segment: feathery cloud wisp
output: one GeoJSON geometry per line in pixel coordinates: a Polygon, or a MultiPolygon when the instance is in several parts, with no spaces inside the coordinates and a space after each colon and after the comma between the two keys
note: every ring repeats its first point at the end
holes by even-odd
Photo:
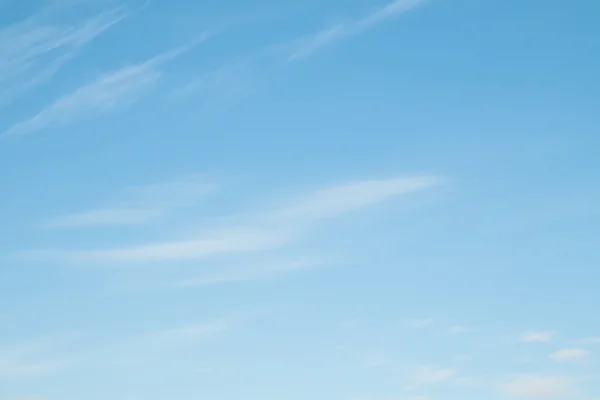
{"type": "Polygon", "coordinates": [[[398,196],[428,188],[438,183],[438,179],[427,176],[356,182],[332,187],[319,191],[289,205],[269,211],[261,215],[250,218],[250,222],[242,222],[211,231],[204,235],[189,237],[183,240],[159,242],[109,249],[57,252],[30,252],[29,255],[37,256],[64,261],[91,262],[95,261],[117,263],[184,260],[198,259],[216,254],[249,252],[273,248],[284,244],[321,221],[337,217],[398,196]]]}
{"type": "Polygon", "coordinates": [[[265,312],[265,309],[252,311],[223,316],[207,321],[174,327],[163,328],[126,338],[96,349],[88,353],[86,357],[96,360],[103,358],[109,362],[116,357],[121,360],[127,359],[138,360],[144,357],[158,355],[161,359],[164,355],[186,349],[191,346],[204,341],[214,339],[233,331],[265,312]]]}
{"type": "Polygon", "coordinates": [[[114,206],[110,207],[93,209],[56,217],[44,222],[42,226],[47,228],[60,229],[99,227],[131,225],[146,223],[160,218],[179,208],[194,205],[199,199],[214,190],[214,185],[207,183],[204,177],[189,176],[181,178],[171,182],[159,183],[150,185],[133,187],[128,190],[125,198],[114,206]]]}
{"type": "Polygon", "coordinates": [[[589,356],[590,352],[584,349],[572,348],[574,349],[563,349],[556,352],[549,356],[551,359],[557,362],[563,363],[576,362],[581,362],[586,360],[589,356]]]}
{"type": "MultiPolygon", "coordinates": [[[[167,62],[178,56],[191,48],[191,43],[158,55],[139,64],[127,66],[116,71],[101,76],[96,80],[55,101],[47,107],[31,118],[16,124],[4,132],[3,136],[24,134],[45,128],[54,124],[64,124],[71,121],[84,114],[95,112],[103,112],[135,101],[143,90],[155,83],[163,73],[161,67],[167,62]]],[[[197,43],[208,38],[205,34],[200,40],[193,43],[197,43]]]]}
{"type": "Polygon", "coordinates": [[[336,42],[344,37],[360,33],[395,16],[402,14],[410,10],[424,2],[424,0],[395,0],[359,19],[335,25],[316,33],[300,39],[294,43],[292,52],[288,57],[288,61],[292,61],[306,57],[319,50],[336,42]]]}
{"type": "Polygon", "coordinates": [[[63,67],[65,63],[76,55],[80,49],[103,33],[114,25],[128,17],[132,13],[122,6],[99,14],[85,20],[79,21],[73,24],[65,24],[54,21],[49,13],[43,11],[36,15],[25,20],[14,23],[0,30],[0,90],[2,94],[0,98],[0,104],[11,100],[23,93],[51,78],[63,67]]]}
{"type": "Polygon", "coordinates": [[[237,63],[227,64],[210,72],[201,75],[182,87],[173,91],[170,98],[177,98],[199,92],[210,95],[211,101],[216,98],[230,100],[245,96],[253,85],[256,78],[256,70],[259,64],[271,65],[295,61],[304,58],[325,47],[332,45],[343,38],[357,34],[369,29],[376,25],[412,9],[427,0],[394,0],[389,3],[367,14],[360,18],[347,21],[328,27],[322,30],[296,39],[282,45],[268,46],[255,53],[247,56],[237,63]]]}
{"type": "Polygon", "coordinates": [[[70,360],[61,353],[60,348],[67,335],[61,335],[60,337],[56,336],[42,338],[0,348],[0,381],[5,380],[15,380],[26,379],[40,376],[53,375],[62,372],[68,365],[70,360]]]}
{"type": "Polygon", "coordinates": [[[250,281],[278,276],[284,273],[289,273],[293,271],[299,271],[313,268],[317,268],[325,264],[325,261],[301,260],[296,259],[292,261],[267,261],[258,263],[256,262],[245,265],[241,265],[228,266],[203,273],[202,275],[166,283],[161,283],[157,286],[164,287],[194,287],[210,285],[225,284],[250,281]]]}
{"type": "Polygon", "coordinates": [[[586,337],[588,338],[584,338],[577,341],[577,343],[584,345],[589,345],[600,344],[600,337],[586,337]]]}
{"type": "Polygon", "coordinates": [[[45,400],[45,398],[41,396],[24,396],[26,397],[20,397],[14,398],[11,400],[45,400]]]}
{"type": "Polygon", "coordinates": [[[558,376],[547,376],[526,375],[516,377],[512,379],[501,382],[496,386],[499,392],[507,396],[516,398],[533,399],[541,399],[564,398],[572,396],[574,392],[573,381],[566,378],[558,376]]]}
{"type": "Polygon", "coordinates": [[[550,342],[557,333],[556,331],[539,331],[535,332],[529,332],[524,334],[520,336],[519,341],[525,343],[533,343],[550,342]]]}

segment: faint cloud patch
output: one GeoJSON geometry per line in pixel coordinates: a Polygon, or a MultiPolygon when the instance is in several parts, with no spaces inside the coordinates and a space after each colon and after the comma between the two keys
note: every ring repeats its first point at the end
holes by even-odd
{"type": "Polygon", "coordinates": [[[125,107],[137,101],[145,89],[151,87],[163,74],[162,68],[164,64],[187,51],[193,46],[207,39],[211,35],[205,34],[199,39],[189,44],[184,45],[158,55],[141,63],[126,66],[118,70],[104,74],[95,80],[58,99],[32,117],[16,124],[4,132],[2,136],[7,136],[25,134],[40,130],[53,125],[63,125],[90,113],[102,113],[117,108],[125,107]]]}
{"type": "Polygon", "coordinates": [[[44,376],[55,375],[64,372],[72,365],[75,360],[70,354],[70,350],[68,346],[73,338],[74,334],[65,334],[63,335],[54,335],[0,347],[0,380],[24,380],[44,376]]]}
{"type": "Polygon", "coordinates": [[[122,199],[112,206],[81,211],[66,215],[56,217],[43,222],[41,227],[53,229],[67,229],[101,227],[135,225],[151,222],[166,216],[181,208],[196,205],[199,199],[215,191],[216,185],[209,183],[205,177],[196,175],[182,177],[171,181],[131,187],[126,190],[122,199]]]}
{"type": "Polygon", "coordinates": [[[280,247],[291,242],[320,223],[325,222],[398,197],[430,188],[440,182],[439,178],[428,176],[418,176],[401,178],[361,181],[342,184],[315,191],[286,205],[248,216],[240,221],[207,232],[201,235],[195,235],[181,239],[104,249],[61,251],[42,250],[26,252],[26,256],[30,258],[82,263],[99,262],[108,262],[112,265],[119,263],[140,263],[193,260],[217,255],[246,253],[263,251],[280,247]]]}
{"type": "Polygon", "coordinates": [[[58,7],[47,7],[31,17],[0,29],[0,100],[0,104],[10,102],[24,93],[45,82],[52,78],[70,59],[74,58],[81,49],[114,25],[130,16],[134,12],[124,5],[100,13],[90,17],[67,23],[62,17],[72,11],[74,7],[80,5],[80,1],[58,7]]]}
{"type": "Polygon", "coordinates": [[[424,387],[436,385],[449,382],[458,374],[453,368],[445,368],[429,365],[431,366],[422,366],[415,368],[409,376],[408,381],[409,382],[408,389],[415,390],[424,387]]]}
{"type": "Polygon", "coordinates": [[[540,343],[549,342],[556,336],[557,332],[552,330],[546,331],[538,331],[528,332],[523,334],[519,337],[519,341],[525,343],[540,343]]]}
{"type": "Polygon", "coordinates": [[[563,363],[579,363],[583,362],[587,360],[590,354],[590,352],[584,349],[573,348],[571,349],[563,349],[556,352],[550,355],[550,358],[556,362],[563,363]]]}
{"type": "Polygon", "coordinates": [[[500,393],[506,396],[516,398],[535,399],[569,398],[576,394],[573,380],[564,377],[556,376],[522,375],[499,383],[496,388],[500,393]]]}
{"type": "Polygon", "coordinates": [[[287,57],[287,61],[294,61],[309,56],[318,50],[331,45],[342,38],[360,33],[391,18],[407,12],[416,7],[424,2],[423,0],[395,0],[369,13],[358,19],[349,20],[335,25],[313,34],[299,39],[292,45],[290,53],[287,57]]]}

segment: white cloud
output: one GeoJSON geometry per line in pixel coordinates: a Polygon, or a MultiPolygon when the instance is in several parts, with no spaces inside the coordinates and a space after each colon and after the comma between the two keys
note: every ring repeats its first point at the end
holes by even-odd
{"type": "MultiPolygon", "coordinates": [[[[241,226],[212,232],[202,237],[177,241],[157,242],[135,246],[110,249],[76,251],[58,254],[59,258],[65,258],[77,262],[141,262],[187,260],[198,259],[218,254],[250,252],[271,248],[285,241],[285,233],[283,229],[280,231],[241,226]]],[[[37,253],[52,257],[53,253],[37,253]]]]}
{"type": "Polygon", "coordinates": [[[563,349],[556,352],[551,355],[550,358],[557,362],[565,363],[570,362],[580,362],[586,360],[590,354],[587,350],[575,348],[570,349],[563,349]]]}
{"type": "Polygon", "coordinates": [[[162,76],[162,65],[190,49],[192,45],[207,39],[209,35],[205,35],[199,40],[158,55],[141,63],[124,67],[116,71],[105,74],[94,81],[83,86],[73,92],[58,99],[31,118],[14,125],[2,134],[6,136],[24,134],[45,128],[51,125],[58,124],[62,125],[71,121],[82,115],[94,112],[102,112],[129,104],[135,101],[144,90],[153,84],[162,76]]]}
{"type": "Polygon", "coordinates": [[[64,371],[68,366],[72,360],[64,355],[64,346],[68,338],[72,337],[72,335],[54,335],[40,338],[11,345],[0,347],[0,381],[5,380],[18,380],[34,378],[42,376],[53,375],[64,371]]]}
{"type": "Polygon", "coordinates": [[[203,235],[190,237],[181,240],[158,242],[108,249],[98,249],[78,251],[64,251],[56,252],[48,251],[28,252],[28,256],[35,256],[44,259],[57,259],[63,261],[86,262],[139,262],[189,260],[202,258],[219,254],[251,252],[270,249],[283,245],[320,222],[346,214],[408,193],[425,189],[439,182],[439,180],[428,176],[354,182],[340,185],[318,191],[286,206],[275,209],[241,222],[210,231],[203,235]]]}
{"type": "Polygon", "coordinates": [[[173,100],[184,97],[193,93],[202,93],[204,98],[212,104],[219,102],[223,104],[239,100],[247,96],[255,84],[257,64],[256,56],[251,56],[236,63],[226,64],[215,69],[201,74],[180,88],[176,89],[170,93],[169,98],[173,100]]]}
{"type": "Polygon", "coordinates": [[[237,100],[247,95],[255,84],[257,71],[266,65],[270,65],[293,61],[308,57],[315,52],[344,38],[364,31],[378,24],[410,10],[427,0],[395,0],[374,10],[360,18],[354,19],[328,27],[320,31],[304,36],[282,45],[271,45],[249,55],[234,63],[229,63],[201,75],[179,89],[173,91],[170,96],[172,99],[199,92],[209,97],[212,103],[215,99],[228,101],[237,100]]]}
{"type": "Polygon", "coordinates": [[[180,327],[161,330],[149,334],[141,338],[136,339],[137,343],[144,342],[152,343],[153,346],[160,345],[180,344],[185,342],[203,340],[222,334],[232,329],[239,324],[239,320],[229,317],[224,317],[212,321],[180,327]]]}
{"type": "Polygon", "coordinates": [[[141,224],[155,220],[165,216],[178,208],[193,205],[202,197],[214,190],[214,185],[207,183],[204,177],[188,176],[169,182],[129,188],[126,198],[120,201],[117,205],[106,208],[100,208],[83,211],[57,217],[44,222],[41,226],[57,229],[116,226],[141,224]]]}
{"type": "Polygon", "coordinates": [[[306,57],[326,46],[330,45],[344,37],[360,33],[384,21],[408,11],[424,2],[424,0],[395,0],[359,19],[335,25],[309,36],[300,39],[293,45],[293,49],[287,60],[291,61],[306,57]]]}
{"type": "Polygon", "coordinates": [[[411,374],[409,379],[412,388],[416,388],[438,384],[450,381],[450,380],[456,376],[456,371],[450,368],[442,368],[435,366],[422,366],[415,369],[411,374]]]}
{"type": "Polygon", "coordinates": [[[42,361],[15,359],[1,357],[0,360],[0,380],[13,380],[24,379],[47,375],[50,375],[61,372],[65,366],[64,362],[60,360],[42,361]]]}
{"type": "Polygon", "coordinates": [[[86,361],[95,361],[111,362],[116,360],[120,362],[130,360],[136,363],[140,360],[161,359],[171,354],[179,353],[204,342],[220,338],[240,328],[251,320],[265,313],[266,309],[227,315],[202,322],[158,329],[137,335],[133,335],[93,349],[86,354],[86,361]]]}
{"type": "Polygon", "coordinates": [[[567,398],[573,395],[575,391],[572,380],[558,376],[547,376],[523,375],[500,383],[496,386],[499,392],[507,396],[516,398],[533,399],[567,398]]]}
{"type": "Polygon", "coordinates": [[[538,331],[534,332],[529,332],[524,334],[520,336],[519,341],[526,343],[533,343],[550,342],[557,333],[556,331],[538,331]]]}
{"type": "Polygon", "coordinates": [[[23,397],[17,397],[10,400],[45,400],[45,398],[41,396],[25,396],[23,397]]]}
{"type": "Polygon", "coordinates": [[[584,338],[577,341],[577,343],[584,345],[589,345],[600,344],[600,337],[587,337],[589,338],[584,338]]]}
{"type": "Polygon", "coordinates": [[[338,217],[364,207],[377,204],[392,198],[431,187],[440,183],[440,179],[429,176],[418,176],[414,177],[359,181],[335,186],[320,190],[305,198],[275,212],[273,216],[279,219],[302,221],[316,221],[338,217]]]}
{"type": "MultiPolygon", "coordinates": [[[[2,92],[0,103],[10,101],[24,92],[46,81],[62,68],[65,63],[76,55],[80,49],[114,25],[131,15],[126,7],[120,7],[98,14],[90,18],[70,23],[62,23],[57,21],[55,10],[47,9],[25,20],[17,22],[0,30],[0,92],[2,92]]],[[[72,11],[62,8],[58,11],[72,11]]]]}
{"type": "Polygon", "coordinates": [[[64,216],[51,220],[43,225],[49,228],[75,228],[99,226],[130,225],[144,223],[156,219],[163,214],[157,210],[130,209],[120,208],[111,208],[109,209],[97,209],[64,216]]]}

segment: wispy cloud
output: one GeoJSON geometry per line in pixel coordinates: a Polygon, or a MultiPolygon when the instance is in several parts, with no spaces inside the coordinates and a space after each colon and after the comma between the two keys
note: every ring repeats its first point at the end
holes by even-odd
{"type": "Polygon", "coordinates": [[[124,67],[118,70],[103,75],[94,81],[83,86],[73,92],[58,99],[34,116],[13,126],[4,132],[3,136],[24,134],[39,130],[55,124],[65,124],[83,115],[94,112],[99,113],[132,103],[137,100],[141,93],[156,82],[163,75],[162,65],[175,58],[188,50],[194,45],[208,38],[208,34],[190,44],[184,45],[158,55],[141,63],[124,67]]]}
{"type": "Polygon", "coordinates": [[[529,399],[541,399],[564,398],[568,398],[574,395],[575,391],[573,380],[559,376],[522,375],[499,383],[497,386],[498,391],[504,395],[509,397],[529,399]]]}
{"type": "MultiPolygon", "coordinates": [[[[56,21],[56,10],[42,10],[37,14],[22,21],[16,22],[0,30],[0,100],[0,104],[7,102],[51,78],[72,58],[86,45],[114,25],[131,15],[133,11],[124,5],[73,23],[67,23],[56,21]]],[[[66,7],[60,11],[70,11],[70,7],[66,7]]]]}
{"type": "Polygon", "coordinates": [[[439,179],[429,176],[413,177],[355,182],[335,186],[320,190],[288,205],[254,215],[239,222],[210,231],[203,235],[185,238],[181,240],[158,242],[108,249],[99,249],[76,251],[44,252],[34,252],[29,254],[44,258],[56,258],[62,261],[89,262],[131,263],[198,259],[219,254],[251,252],[270,249],[283,245],[320,222],[345,215],[354,211],[403,195],[428,188],[438,183],[439,179]]]}
{"type": "Polygon", "coordinates": [[[522,334],[519,338],[519,342],[530,343],[535,343],[550,342],[557,333],[556,331],[552,331],[541,331],[529,332],[522,334]]]}
{"type": "Polygon", "coordinates": [[[16,358],[4,357],[0,357],[0,380],[13,380],[31,378],[41,376],[54,374],[60,372],[64,369],[65,365],[64,360],[35,360],[16,358]]]}
{"type": "Polygon", "coordinates": [[[344,22],[326,28],[317,32],[300,37],[286,43],[276,45],[270,44],[255,52],[242,57],[238,62],[227,63],[211,71],[201,74],[182,87],[174,90],[169,97],[174,99],[195,93],[201,93],[213,103],[215,99],[228,101],[235,100],[245,96],[255,86],[259,70],[263,71],[270,66],[274,66],[305,58],[319,50],[331,45],[344,38],[363,32],[376,25],[408,11],[427,0],[395,0],[376,9],[358,19],[349,19],[344,22]]]}
{"type": "Polygon", "coordinates": [[[127,225],[137,224],[147,222],[156,219],[163,214],[157,210],[150,210],[109,208],[111,209],[98,209],[69,215],[57,218],[49,221],[44,225],[49,228],[70,228],[93,227],[104,226],[127,225]]]}
{"type": "MultiPolygon", "coordinates": [[[[247,320],[250,315],[225,316],[210,321],[160,330],[143,335],[134,339],[135,345],[150,348],[171,348],[174,346],[188,345],[192,343],[216,337],[232,330],[240,325],[247,320]]],[[[128,342],[127,346],[130,347],[132,344],[128,342]]]]}
{"type": "Polygon", "coordinates": [[[83,357],[82,363],[97,362],[110,364],[117,360],[121,365],[129,361],[138,363],[142,360],[147,363],[162,360],[170,355],[179,353],[204,342],[220,339],[229,334],[239,330],[246,324],[269,310],[254,310],[226,315],[200,322],[157,329],[119,339],[91,349],[83,357]]]}
{"type": "Polygon", "coordinates": [[[66,339],[72,338],[72,335],[54,335],[11,345],[0,347],[0,380],[16,380],[34,378],[42,376],[57,374],[65,370],[72,360],[63,353],[66,339]]]}
{"type": "Polygon", "coordinates": [[[14,398],[11,400],[45,400],[45,398],[41,396],[23,396],[25,397],[20,397],[14,398]]]}
{"type": "Polygon", "coordinates": [[[394,0],[386,5],[358,19],[352,20],[335,25],[313,34],[302,38],[292,45],[293,49],[287,59],[291,61],[306,57],[323,48],[332,44],[345,37],[360,33],[376,25],[408,11],[414,8],[424,2],[424,0],[394,0]]]}
{"type": "Polygon", "coordinates": [[[564,363],[575,363],[582,362],[588,359],[590,352],[584,349],[573,348],[571,349],[562,349],[550,355],[551,359],[557,362],[564,363]]]}
{"type": "Polygon", "coordinates": [[[172,181],[143,186],[130,187],[125,194],[125,198],[113,206],[82,211],[53,218],[43,223],[42,227],[57,229],[64,229],[98,227],[133,225],[150,222],[166,216],[178,208],[195,205],[199,198],[203,197],[215,190],[215,185],[208,182],[204,176],[187,176],[172,181]]]}
{"type": "Polygon", "coordinates": [[[588,338],[584,338],[577,341],[577,343],[584,345],[589,345],[600,344],[600,337],[586,337],[588,338]]]}
{"type": "MultiPolygon", "coordinates": [[[[324,265],[331,265],[324,259],[320,260],[298,259],[289,260],[254,262],[237,262],[232,265],[214,268],[204,272],[200,275],[196,275],[177,280],[142,286],[179,287],[194,287],[210,285],[227,284],[252,281],[262,279],[270,278],[295,271],[301,271],[320,267],[324,265]]],[[[133,286],[141,286],[137,284],[133,286]]]]}
{"type": "Polygon", "coordinates": [[[174,89],[169,95],[169,99],[173,100],[188,96],[189,94],[201,93],[203,98],[208,99],[211,104],[218,102],[226,104],[246,97],[254,86],[258,68],[257,64],[260,57],[253,55],[241,60],[236,63],[225,64],[213,70],[200,74],[182,87],[174,89]]]}

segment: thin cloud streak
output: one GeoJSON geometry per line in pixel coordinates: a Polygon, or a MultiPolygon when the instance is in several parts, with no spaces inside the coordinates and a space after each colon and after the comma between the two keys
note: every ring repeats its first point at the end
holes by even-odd
{"type": "Polygon", "coordinates": [[[520,336],[519,341],[525,343],[539,343],[550,342],[557,333],[556,331],[537,331],[535,332],[528,332],[520,336]]]}
{"type": "Polygon", "coordinates": [[[270,67],[277,66],[305,58],[325,47],[329,46],[346,37],[358,34],[371,28],[376,25],[403,13],[407,12],[425,2],[427,0],[395,0],[361,18],[338,24],[296,39],[288,43],[267,46],[258,51],[243,58],[236,63],[229,63],[199,76],[179,89],[174,89],[168,98],[176,99],[200,92],[209,97],[213,102],[215,98],[227,101],[238,99],[245,96],[255,84],[257,70],[264,71],[270,67]]]}
{"type": "Polygon", "coordinates": [[[192,260],[219,254],[253,252],[270,249],[286,244],[311,228],[317,223],[353,212],[399,196],[429,188],[439,183],[439,179],[428,176],[354,182],[335,186],[315,192],[287,206],[275,209],[254,217],[248,222],[235,224],[211,231],[204,235],[180,240],[159,242],[109,249],[49,252],[28,252],[27,256],[71,262],[79,262],[140,263],[161,261],[192,260]]]}
{"type": "Polygon", "coordinates": [[[179,208],[192,206],[196,204],[199,199],[209,194],[215,190],[215,185],[208,183],[203,176],[188,176],[168,182],[157,183],[149,185],[130,187],[125,194],[125,198],[113,206],[82,211],[53,218],[41,224],[43,228],[52,229],[69,229],[137,225],[150,222],[166,216],[179,208]]]}
{"type": "Polygon", "coordinates": [[[238,330],[251,321],[269,311],[269,310],[262,309],[220,316],[206,321],[169,327],[164,327],[138,334],[133,335],[90,349],[81,356],[83,363],[91,362],[103,364],[111,364],[116,361],[120,364],[129,360],[137,363],[140,359],[151,360],[158,360],[186,350],[191,346],[195,346],[203,342],[220,338],[238,330]]]}
{"type": "Polygon", "coordinates": [[[409,11],[423,3],[425,0],[395,0],[363,17],[357,20],[338,24],[311,35],[300,39],[294,43],[292,52],[286,60],[293,61],[307,57],[319,50],[334,43],[342,38],[360,33],[380,23],[409,11]]]}
{"type": "Polygon", "coordinates": [[[72,339],[74,334],[63,334],[44,337],[15,344],[11,346],[3,346],[0,350],[0,381],[19,380],[51,375],[57,374],[63,372],[68,366],[72,360],[64,355],[64,347],[68,339],[72,339]]]}
{"type": "Polygon", "coordinates": [[[408,388],[415,390],[421,388],[441,384],[447,382],[456,376],[457,372],[453,369],[449,368],[443,368],[431,365],[416,367],[409,376],[409,383],[408,388]]]}
{"type": "Polygon", "coordinates": [[[74,334],[67,334],[42,338],[17,344],[11,347],[0,348],[0,381],[26,380],[69,372],[75,367],[84,368],[90,365],[121,363],[127,360],[137,361],[146,357],[154,357],[160,359],[167,355],[186,350],[189,346],[220,337],[239,328],[253,319],[269,311],[265,309],[249,311],[225,315],[199,323],[184,324],[173,327],[164,327],[138,334],[120,338],[106,342],[81,342],[77,348],[71,348],[74,344],[74,334]]]}
{"type": "Polygon", "coordinates": [[[137,288],[188,288],[206,286],[232,284],[259,280],[277,277],[284,274],[320,268],[326,265],[330,266],[338,261],[330,259],[296,259],[289,260],[254,262],[239,262],[232,265],[215,268],[200,275],[165,282],[163,281],[152,284],[141,284],[138,282],[132,285],[125,285],[126,289],[137,288]]]}
{"type": "Polygon", "coordinates": [[[121,208],[107,208],[92,210],[61,217],[51,220],[44,224],[44,227],[54,229],[65,229],[114,226],[133,225],[139,224],[151,221],[156,219],[164,214],[158,210],[131,209],[121,208]]]}
{"type": "Polygon", "coordinates": [[[591,345],[600,344],[600,337],[587,337],[589,338],[584,338],[577,341],[578,344],[587,345],[591,345]]]}
{"type": "Polygon", "coordinates": [[[3,93],[0,99],[0,104],[8,102],[29,90],[50,79],[71,59],[85,46],[113,26],[132,15],[133,11],[123,6],[101,13],[72,25],[60,24],[47,21],[49,17],[42,12],[25,20],[17,22],[0,30],[0,88],[3,93]]]}
{"type": "Polygon", "coordinates": [[[573,384],[573,380],[560,376],[521,375],[505,381],[498,383],[496,387],[499,392],[506,396],[514,398],[539,399],[564,398],[569,398],[575,394],[575,389],[573,384]]]}
{"type": "Polygon", "coordinates": [[[166,63],[187,51],[193,46],[207,39],[211,35],[205,34],[198,40],[158,55],[141,63],[124,67],[116,71],[102,75],[96,80],[57,100],[33,117],[17,124],[8,129],[2,136],[8,136],[24,134],[39,130],[55,124],[65,124],[82,115],[94,112],[104,112],[136,101],[141,92],[154,84],[163,74],[161,67],[166,63]]]}
{"type": "Polygon", "coordinates": [[[574,363],[586,361],[590,354],[590,352],[584,349],[574,348],[569,349],[562,349],[550,355],[550,358],[556,362],[563,363],[567,363],[574,362],[574,363]]]}

